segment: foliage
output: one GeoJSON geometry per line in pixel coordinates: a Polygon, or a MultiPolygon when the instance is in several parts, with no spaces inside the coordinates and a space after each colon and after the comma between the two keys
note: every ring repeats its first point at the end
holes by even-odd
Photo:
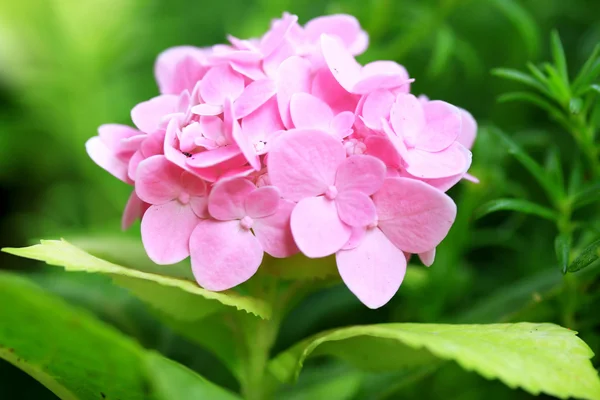
{"type": "MultiPolygon", "coordinates": [[[[592,1],[524,0],[372,0],[367,8],[362,0],[313,2],[252,0],[144,2],[27,0],[0,3],[0,189],[3,200],[0,233],[2,246],[23,247],[40,237],[67,238],[11,252],[82,272],[68,274],[40,263],[1,254],[1,269],[15,269],[26,278],[0,273],[0,359],[0,398],[51,399],[52,392],[64,399],[208,398],[263,398],[308,399],[326,396],[332,399],[440,398],[475,399],[529,398],[540,391],[558,397],[600,398],[597,374],[590,365],[591,352],[600,353],[599,281],[600,151],[597,136],[600,125],[600,38],[599,5],[592,1]],[[430,269],[411,264],[399,294],[382,310],[369,311],[339,285],[329,260],[302,270],[270,260],[264,275],[228,294],[205,293],[190,281],[188,264],[157,268],[139,250],[138,225],[126,233],[114,235],[129,188],[118,184],[86,158],[83,145],[102,121],[129,122],[128,108],[156,93],[150,68],[157,53],[167,47],[184,43],[207,45],[223,41],[227,32],[242,37],[253,36],[284,10],[293,11],[304,21],[321,14],[340,12],[355,14],[371,36],[371,48],[360,60],[395,59],[417,73],[414,89],[471,110],[480,125],[472,171],[481,183],[463,182],[451,191],[460,211],[455,225],[439,249],[436,262],[430,269]],[[304,364],[296,384],[278,378],[292,376],[304,364]]],[[[293,266],[302,267],[306,259],[297,258],[293,266]]]]}

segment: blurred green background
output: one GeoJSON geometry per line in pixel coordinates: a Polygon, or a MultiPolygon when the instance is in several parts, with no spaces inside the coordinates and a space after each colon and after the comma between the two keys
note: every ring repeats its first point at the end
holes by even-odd
{"type": "MultiPolygon", "coordinates": [[[[89,243],[94,238],[139,237],[139,223],[126,233],[120,233],[120,217],[130,189],[92,163],[85,153],[84,144],[100,124],[110,122],[130,124],[129,109],[158,93],[152,74],[155,56],[167,47],[185,44],[204,46],[224,42],[227,32],[239,37],[257,36],[266,30],[271,19],[286,11],[297,14],[301,23],[323,14],[348,13],[356,16],[371,37],[370,48],[359,60],[392,59],[404,64],[416,80],[412,91],[450,102],[471,111],[481,126],[474,153],[473,174],[481,179],[479,186],[465,181],[451,191],[459,206],[459,217],[449,237],[438,250],[438,259],[430,270],[417,267],[394,300],[381,310],[367,311],[344,287],[335,287],[309,297],[285,322],[275,351],[281,350],[308,334],[336,326],[389,321],[482,323],[519,320],[556,322],[578,330],[597,354],[600,350],[600,326],[597,278],[575,299],[566,300],[552,245],[556,230],[550,222],[512,213],[501,213],[473,222],[472,211],[486,201],[502,196],[526,197],[544,203],[542,192],[489,133],[485,126],[498,125],[540,159],[547,149],[557,146],[567,164],[574,153],[569,136],[548,120],[543,112],[528,105],[496,103],[497,96],[519,86],[489,75],[493,67],[523,68],[527,62],[549,60],[549,31],[555,27],[560,33],[572,72],[582,64],[600,38],[600,3],[596,0],[340,0],[336,1],[280,0],[148,0],[21,0],[0,2],[0,246],[24,246],[40,238],[66,238],[89,243]],[[576,307],[575,317],[564,309],[576,307]]],[[[59,277],[37,264],[0,253],[0,269],[26,270],[45,287],[93,311],[149,347],[156,348],[195,369],[217,383],[235,388],[232,377],[213,359],[161,326],[124,292],[90,277],[59,277]]],[[[391,389],[377,398],[438,398],[442,395],[457,399],[528,397],[524,392],[513,391],[448,364],[406,386],[391,389]]],[[[49,399],[55,397],[19,371],[0,361],[0,399],[49,399]]],[[[315,362],[314,372],[326,367],[333,374],[342,366],[315,362]]]]}

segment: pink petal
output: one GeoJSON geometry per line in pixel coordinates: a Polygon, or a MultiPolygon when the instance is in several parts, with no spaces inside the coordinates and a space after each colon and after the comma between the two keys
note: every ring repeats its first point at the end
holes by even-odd
{"type": "Polygon", "coordinates": [[[417,98],[411,94],[402,94],[402,93],[397,96],[396,101],[392,106],[390,113],[390,121],[393,129],[397,135],[414,145],[425,126],[426,122],[425,115],[423,107],[417,98]]]}
{"type": "Polygon", "coordinates": [[[163,117],[177,111],[177,105],[180,97],[173,95],[160,95],[149,100],[138,104],[131,110],[131,117],[134,124],[142,131],[147,133],[151,133],[160,128],[163,117]]]}
{"type": "Polygon", "coordinates": [[[471,149],[475,140],[477,132],[477,123],[471,114],[467,111],[463,109],[459,109],[461,117],[461,130],[456,140],[466,148],[471,149]]]}
{"type": "Polygon", "coordinates": [[[423,104],[426,120],[426,124],[425,128],[417,138],[416,147],[419,149],[431,152],[437,152],[445,149],[455,141],[461,131],[461,115],[458,108],[448,103],[441,101],[431,101],[423,104]]]}
{"type": "Polygon", "coordinates": [[[408,160],[407,172],[418,178],[432,179],[437,178],[444,178],[460,174],[464,174],[468,169],[471,163],[471,152],[457,142],[455,142],[443,151],[433,153],[414,148],[408,151],[408,160]]]}
{"type": "Polygon", "coordinates": [[[259,218],[263,218],[273,214],[278,210],[280,201],[280,194],[278,189],[273,186],[264,186],[259,188],[258,188],[249,193],[245,200],[245,205],[246,215],[254,219],[259,218]]]}
{"type": "MultiPolygon", "coordinates": [[[[246,117],[242,119],[242,127],[243,135],[249,137],[254,146],[260,141],[265,142],[277,131],[284,129],[279,113],[276,98],[272,98],[263,105],[246,117]]],[[[261,152],[257,149],[259,153],[261,152]]]]}
{"type": "Polygon", "coordinates": [[[98,135],[106,146],[110,149],[115,152],[115,155],[120,156],[120,153],[131,153],[129,156],[138,149],[141,142],[147,135],[127,125],[115,124],[103,124],[98,129],[98,135]]]}
{"type": "Polygon", "coordinates": [[[352,90],[353,93],[362,94],[370,93],[376,90],[397,88],[401,86],[409,84],[411,81],[408,76],[406,69],[402,66],[392,61],[376,61],[368,64],[362,68],[359,80],[355,84],[352,90]]]}
{"type": "Polygon", "coordinates": [[[343,88],[336,80],[332,73],[329,69],[324,68],[316,72],[314,77],[310,93],[322,100],[331,107],[332,111],[336,114],[346,111],[354,111],[359,100],[359,96],[350,93],[343,88]]]}
{"type": "Polygon", "coordinates": [[[265,74],[258,63],[244,63],[232,61],[229,64],[233,70],[246,77],[252,80],[261,80],[266,78],[265,74]]]}
{"type": "Polygon", "coordinates": [[[148,203],[157,205],[165,203],[177,198],[180,194],[182,190],[181,177],[184,171],[161,155],[157,155],[146,159],[139,164],[136,173],[136,181],[135,190],[140,199],[148,203]]]}
{"type": "Polygon", "coordinates": [[[238,145],[242,153],[250,165],[258,172],[261,168],[261,163],[258,154],[251,137],[249,135],[245,135],[240,126],[237,120],[233,120],[232,130],[233,138],[234,142],[238,145]]]}
{"type": "Polygon", "coordinates": [[[435,259],[436,250],[434,247],[434,249],[424,252],[418,254],[419,259],[420,259],[423,264],[428,267],[432,265],[435,259]]]}
{"type": "Polygon", "coordinates": [[[335,78],[345,90],[352,93],[355,85],[360,79],[361,71],[361,66],[344,46],[340,40],[333,36],[323,34],[320,41],[322,52],[329,69],[335,78]]]}
{"type": "Polygon", "coordinates": [[[250,193],[255,190],[255,185],[248,180],[243,178],[234,178],[232,179],[225,179],[221,180],[214,185],[210,193],[208,208],[210,214],[213,218],[224,221],[236,219],[240,219],[247,215],[245,208],[245,200],[250,193]]]}
{"type": "Polygon", "coordinates": [[[386,173],[386,168],[384,163],[375,157],[367,155],[354,155],[342,161],[337,170],[335,182],[336,187],[340,193],[352,190],[361,192],[369,196],[376,192],[382,186],[386,173]]]}
{"type": "Polygon", "coordinates": [[[343,43],[346,48],[350,49],[359,38],[362,32],[360,24],[356,18],[349,15],[339,14],[337,15],[322,16],[313,19],[307,22],[304,27],[307,38],[310,42],[317,42],[322,34],[326,34],[338,37],[343,43]]]}
{"type": "Polygon", "coordinates": [[[183,260],[189,256],[189,240],[191,234],[199,220],[194,213],[190,206],[181,204],[177,199],[164,204],[151,206],[145,213],[142,219],[141,227],[142,241],[147,253],[151,260],[160,265],[173,264],[183,260]]]}
{"type": "Polygon", "coordinates": [[[362,242],[364,238],[367,231],[367,227],[352,227],[352,231],[351,236],[347,243],[342,247],[342,250],[348,250],[353,249],[359,246],[362,242]]]}
{"type": "Polygon", "coordinates": [[[192,90],[197,81],[201,79],[207,69],[202,65],[206,58],[206,50],[190,46],[181,46],[168,49],[160,54],[156,60],[154,72],[161,93],[166,94],[180,94],[184,89],[192,90]]]}
{"type": "Polygon", "coordinates": [[[408,157],[408,150],[403,138],[395,133],[390,126],[388,122],[384,119],[382,119],[381,122],[383,130],[388,139],[392,144],[394,148],[402,160],[407,161],[408,157]]]}
{"type": "Polygon", "coordinates": [[[334,184],[336,171],[339,164],[344,160],[346,156],[344,146],[336,139],[324,132],[316,130],[292,130],[284,134],[277,139],[271,148],[267,162],[271,182],[280,189],[283,197],[294,201],[324,193],[327,188],[334,184]]]}
{"type": "Polygon", "coordinates": [[[204,136],[215,141],[224,136],[224,128],[222,119],[218,117],[214,116],[201,116],[199,124],[204,136]]]}
{"type": "Polygon", "coordinates": [[[446,192],[456,184],[461,181],[465,174],[460,174],[448,177],[443,178],[431,179],[420,179],[413,176],[405,172],[402,176],[404,176],[415,179],[418,179],[439,190],[443,192],[446,192]]]}
{"type": "Polygon", "coordinates": [[[328,130],[330,123],[334,116],[328,105],[321,100],[307,93],[296,93],[291,97],[290,106],[290,111],[293,124],[297,128],[310,128],[328,130]]]}
{"type": "Polygon", "coordinates": [[[311,258],[318,258],[330,255],[342,248],[348,241],[351,235],[352,229],[340,220],[335,202],[321,196],[319,197],[311,197],[301,200],[295,207],[291,215],[291,229],[296,243],[301,252],[311,258]]]}
{"type": "Polygon", "coordinates": [[[281,43],[285,38],[294,23],[295,24],[299,18],[296,15],[286,14],[281,20],[277,21],[274,25],[263,37],[260,43],[260,50],[263,55],[267,56],[273,52],[281,43]]]}
{"type": "Polygon", "coordinates": [[[403,253],[391,243],[378,228],[368,230],[360,246],[350,250],[340,250],[336,255],[336,261],[340,275],[345,284],[357,297],[364,304],[373,310],[386,304],[397,292],[404,278],[406,270],[406,260],[403,253]]]}
{"type": "Polygon", "coordinates": [[[465,173],[463,177],[464,179],[474,183],[480,183],[479,179],[476,177],[468,173],[465,173]]]}
{"type": "Polygon", "coordinates": [[[389,167],[397,169],[401,167],[402,161],[398,152],[392,143],[388,138],[381,136],[368,136],[364,142],[366,146],[366,154],[376,157],[384,162],[389,167]]]}
{"type": "Polygon", "coordinates": [[[290,225],[290,219],[291,213],[296,204],[287,200],[280,200],[279,207],[275,213],[263,218],[256,219],[252,228],[264,251],[270,255],[277,258],[285,258],[291,256],[299,251],[293,238],[290,225]]]}
{"type": "Polygon", "coordinates": [[[251,83],[246,87],[240,96],[234,103],[233,112],[236,119],[245,117],[260,107],[268,100],[275,95],[276,91],[275,81],[268,79],[261,80],[258,80],[251,83]]]}
{"type": "Polygon", "coordinates": [[[253,236],[251,232],[242,228],[239,221],[225,221],[203,220],[197,225],[192,234],[189,242],[193,274],[197,282],[206,289],[214,291],[220,291],[232,288],[251,278],[256,272],[262,261],[263,255],[263,250],[257,238],[253,236]]]}
{"type": "Polygon", "coordinates": [[[191,207],[194,212],[199,218],[204,219],[210,218],[208,210],[208,197],[204,196],[200,197],[195,196],[190,198],[190,202],[189,203],[191,207]]]}
{"type": "Polygon", "coordinates": [[[113,151],[106,146],[99,136],[96,136],[89,139],[85,144],[87,153],[96,164],[117,178],[127,183],[131,182],[128,176],[128,164],[117,157],[113,151]]]}
{"type": "Polygon", "coordinates": [[[204,116],[215,116],[220,114],[224,111],[222,105],[217,105],[205,103],[196,105],[191,108],[191,112],[194,114],[204,116]]]}
{"type": "Polygon", "coordinates": [[[121,224],[122,230],[128,229],[137,219],[141,218],[144,213],[149,205],[141,200],[136,194],[135,190],[133,190],[126,204],[122,217],[121,224]]]}
{"type": "Polygon", "coordinates": [[[367,95],[362,110],[363,120],[368,127],[372,129],[381,130],[382,128],[381,123],[381,119],[389,119],[390,109],[395,100],[395,96],[388,90],[378,90],[367,95]]]}
{"type": "Polygon", "coordinates": [[[330,128],[337,137],[342,139],[345,138],[353,133],[353,127],[355,120],[355,114],[349,111],[345,111],[336,115],[331,122],[330,128]]]}
{"type": "Polygon", "coordinates": [[[349,191],[344,191],[339,193],[335,200],[339,217],[342,221],[352,227],[364,227],[372,223],[376,222],[377,214],[374,203],[369,196],[358,191],[351,190],[349,191]]]}
{"type": "Polygon", "coordinates": [[[228,65],[222,65],[220,66],[214,67],[207,72],[200,85],[200,94],[203,100],[207,103],[215,105],[222,105],[226,98],[233,100],[240,96],[244,89],[244,78],[240,75],[232,70],[228,65]]]}
{"type": "Polygon", "coordinates": [[[387,178],[382,188],[373,197],[379,220],[379,226],[390,241],[403,251],[411,253],[419,253],[427,251],[435,247],[444,239],[453,223],[456,216],[456,206],[450,197],[438,190],[422,182],[406,178],[387,178]]]}
{"type": "Polygon", "coordinates": [[[311,84],[311,66],[309,62],[297,56],[292,56],[282,62],[277,71],[276,77],[277,91],[277,99],[280,115],[285,127],[289,129],[293,126],[290,113],[290,101],[293,94],[301,92],[309,93],[311,84]]]}
{"type": "Polygon", "coordinates": [[[296,55],[296,50],[294,46],[287,37],[281,43],[273,52],[264,58],[262,64],[262,68],[267,76],[272,77],[276,76],[277,70],[283,61],[291,57],[296,55]]]}
{"type": "Polygon", "coordinates": [[[182,190],[191,196],[200,197],[207,195],[207,187],[205,181],[187,171],[183,171],[180,179],[182,190]]]}
{"type": "Polygon", "coordinates": [[[228,145],[226,146],[219,147],[213,150],[207,150],[195,154],[186,160],[187,165],[194,168],[206,168],[211,167],[231,159],[240,154],[241,152],[240,148],[236,145],[228,145]]]}

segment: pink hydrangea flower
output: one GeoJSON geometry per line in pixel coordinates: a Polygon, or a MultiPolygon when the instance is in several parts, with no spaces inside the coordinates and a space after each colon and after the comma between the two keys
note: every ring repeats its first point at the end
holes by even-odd
{"type": "Polygon", "coordinates": [[[209,290],[227,290],[251,278],[260,267],[265,253],[283,259],[300,251],[311,258],[335,255],[340,276],[349,289],[369,308],[381,307],[396,293],[404,277],[408,258],[415,253],[427,267],[433,263],[437,245],[445,238],[456,216],[456,206],[444,192],[462,179],[477,180],[468,174],[477,126],[469,112],[444,102],[410,94],[412,80],[404,67],[393,61],[375,61],[363,66],[353,58],[367,49],[369,38],[355,18],[344,14],[319,17],[300,25],[296,16],[286,13],[261,37],[244,39],[228,36],[229,43],[203,48],[180,46],[162,52],[155,63],[155,75],[160,95],[134,106],[130,115],[135,128],[114,124],[101,126],[97,135],[85,144],[92,160],[123,182],[134,187],[122,217],[123,229],[141,217],[142,242],[150,258],[158,264],[172,264],[189,257],[197,283],[209,290]]]}

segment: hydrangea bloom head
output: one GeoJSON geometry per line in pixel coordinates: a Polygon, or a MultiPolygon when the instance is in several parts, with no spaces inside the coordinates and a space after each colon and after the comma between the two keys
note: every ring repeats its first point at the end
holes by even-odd
{"type": "Polygon", "coordinates": [[[190,256],[194,275],[201,287],[217,291],[229,289],[253,277],[266,254],[283,259],[300,251],[310,259],[335,255],[340,276],[349,289],[367,306],[375,309],[387,303],[401,286],[409,254],[417,254],[426,266],[433,264],[436,246],[445,238],[456,216],[456,205],[444,192],[466,176],[471,162],[470,150],[478,127],[469,113],[448,103],[410,94],[411,79],[404,67],[392,61],[378,61],[362,66],[353,58],[367,49],[368,37],[355,18],[344,14],[316,18],[301,26],[296,16],[283,14],[262,37],[245,40],[229,36],[229,44],[203,48],[187,46],[169,49],[158,56],[155,69],[160,95],[137,105],[130,111],[135,128],[119,125],[103,125],[86,146],[90,157],[102,168],[134,187],[123,216],[124,229],[141,217],[142,241],[150,258],[158,264],[173,264],[190,256]]]}

